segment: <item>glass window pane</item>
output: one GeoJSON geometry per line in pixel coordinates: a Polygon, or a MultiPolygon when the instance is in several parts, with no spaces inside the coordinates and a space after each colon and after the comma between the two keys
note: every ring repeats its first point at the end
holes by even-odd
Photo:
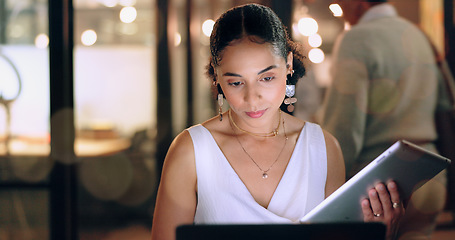
{"type": "Polygon", "coordinates": [[[156,171],[155,155],[156,93],[156,23],[157,13],[155,1],[145,0],[125,1],[103,1],[73,0],[74,8],[74,86],[76,138],[75,143],[75,152],[79,160],[78,167],[79,184],[78,189],[79,234],[81,238],[90,239],[101,232],[118,230],[123,224],[138,223],[148,232],[152,214],[158,175],[156,171]]]}
{"type": "Polygon", "coordinates": [[[48,191],[45,187],[27,188],[14,187],[14,185],[40,183],[46,182],[52,165],[49,160],[48,156],[50,152],[49,103],[48,5],[48,0],[0,0],[0,214],[0,239],[49,239],[49,206],[48,191]]]}
{"type": "Polygon", "coordinates": [[[47,23],[47,1],[10,1],[0,0],[0,7],[1,15],[6,17],[6,21],[0,23],[1,40],[0,45],[0,71],[1,75],[0,90],[0,156],[10,155],[45,156],[49,154],[49,78],[47,23]],[[33,31],[27,31],[33,27],[33,31]]]}

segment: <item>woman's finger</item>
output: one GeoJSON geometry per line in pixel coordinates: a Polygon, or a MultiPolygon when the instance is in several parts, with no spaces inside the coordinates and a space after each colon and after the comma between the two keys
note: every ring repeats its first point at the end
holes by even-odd
{"type": "Polygon", "coordinates": [[[387,188],[390,194],[390,196],[392,203],[392,208],[394,209],[398,209],[403,208],[403,205],[401,200],[400,197],[397,185],[394,181],[390,181],[387,185],[387,188]]]}
{"type": "Polygon", "coordinates": [[[367,222],[373,221],[374,217],[373,212],[370,205],[370,201],[367,199],[363,199],[361,202],[361,207],[364,217],[364,221],[367,222]]]}
{"type": "Polygon", "coordinates": [[[378,183],[380,184],[376,184],[375,188],[378,193],[381,204],[385,215],[390,216],[391,216],[392,212],[392,202],[391,197],[386,187],[383,183],[378,183]]]}
{"type": "Polygon", "coordinates": [[[373,212],[373,217],[374,215],[375,219],[383,219],[381,218],[385,215],[384,214],[383,208],[377,191],[375,188],[369,190],[369,195],[371,208],[373,212]]]}

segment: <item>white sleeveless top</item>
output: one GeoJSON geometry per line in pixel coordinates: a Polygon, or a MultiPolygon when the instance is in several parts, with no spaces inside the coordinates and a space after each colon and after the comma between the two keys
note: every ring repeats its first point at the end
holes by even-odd
{"type": "Polygon", "coordinates": [[[290,223],[296,222],[322,201],[325,196],[325,187],[327,175],[327,158],[325,141],[322,130],[318,124],[306,122],[301,132],[287,167],[273,195],[267,209],[257,203],[247,188],[229,163],[209,131],[201,125],[197,125],[188,129],[192,139],[195,153],[195,160],[197,175],[197,206],[194,220],[194,224],[233,224],[290,223]]]}

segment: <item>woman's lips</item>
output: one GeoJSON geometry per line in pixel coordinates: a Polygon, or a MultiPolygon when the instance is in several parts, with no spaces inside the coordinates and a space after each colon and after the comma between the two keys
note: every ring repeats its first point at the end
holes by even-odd
{"type": "Polygon", "coordinates": [[[266,111],[267,110],[259,110],[261,111],[247,112],[246,113],[247,115],[252,118],[258,118],[262,116],[266,111]]]}

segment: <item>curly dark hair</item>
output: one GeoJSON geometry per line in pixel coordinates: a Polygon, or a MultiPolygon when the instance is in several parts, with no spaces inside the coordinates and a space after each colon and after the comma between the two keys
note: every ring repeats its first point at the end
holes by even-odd
{"type": "MultiPolygon", "coordinates": [[[[293,70],[295,71],[292,77],[288,77],[289,84],[295,84],[306,72],[303,62],[305,57],[300,45],[291,40],[285,27],[277,15],[268,7],[257,4],[247,4],[232,8],[219,17],[214,26],[210,39],[210,49],[211,55],[209,63],[206,67],[207,71],[207,76],[214,82],[216,82],[216,78],[214,66],[219,66],[221,60],[223,56],[223,50],[233,41],[252,36],[251,40],[261,43],[270,43],[274,50],[275,54],[282,57],[287,61],[287,54],[293,52],[293,70]]],[[[218,84],[211,89],[216,93],[223,93],[218,84]]]]}

